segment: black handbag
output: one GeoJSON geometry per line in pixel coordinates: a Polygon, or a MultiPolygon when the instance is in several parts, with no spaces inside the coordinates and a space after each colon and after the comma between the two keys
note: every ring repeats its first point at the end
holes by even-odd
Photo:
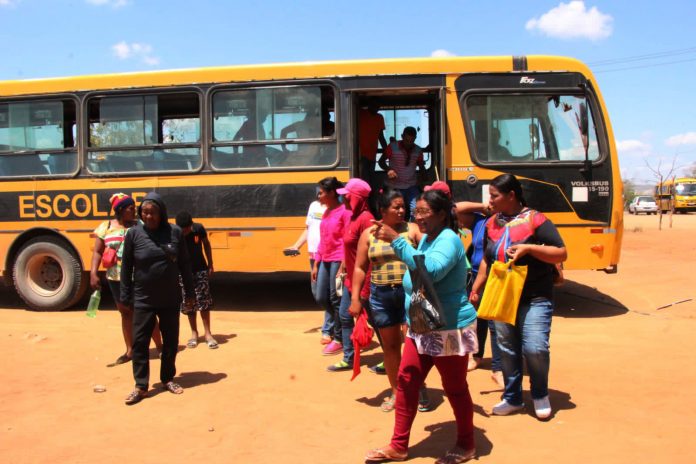
{"type": "Polygon", "coordinates": [[[441,304],[433,283],[425,267],[425,255],[415,255],[414,260],[416,265],[416,269],[410,271],[413,288],[409,309],[410,328],[413,333],[420,334],[426,333],[443,328],[446,324],[441,304]]]}

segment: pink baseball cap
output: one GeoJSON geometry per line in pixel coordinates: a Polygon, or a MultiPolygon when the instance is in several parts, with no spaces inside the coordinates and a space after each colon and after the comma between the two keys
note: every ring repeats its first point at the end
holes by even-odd
{"type": "Polygon", "coordinates": [[[364,198],[368,198],[371,191],[371,188],[368,183],[361,179],[357,178],[352,178],[346,183],[345,187],[337,189],[336,192],[340,195],[344,195],[348,193],[364,198]]]}
{"type": "Polygon", "coordinates": [[[451,198],[451,192],[450,188],[446,182],[442,181],[436,181],[431,185],[424,188],[425,191],[434,190],[439,190],[445,194],[450,200],[451,198]]]}

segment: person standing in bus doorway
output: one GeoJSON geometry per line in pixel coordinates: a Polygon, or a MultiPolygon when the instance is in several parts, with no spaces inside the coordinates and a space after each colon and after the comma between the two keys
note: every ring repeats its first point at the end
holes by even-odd
{"type": "Polygon", "coordinates": [[[181,293],[179,287],[179,275],[183,281],[186,296],[185,303],[191,309],[195,302],[195,291],[188,252],[181,229],[175,225],[169,225],[166,207],[158,193],[149,192],[139,207],[139,215],[144,222],[129,229],[125,236],[121,272],[121,294],[123,301],[134,307],[132,362],[135,388],[124,401],[128,405],[136,404],[147,396],[149,384],[149,359],[148,352],[149,338],[156,321],[159,320],[163,341],[161,360],[160,379],[164,388],[174,394],[183,394],[183,388],[173,380],[176,373],[175,362],[178,348],[179,330],[179,312],[181,301],[181,293]]]}
{"type": "MultiPolygon", "coordinates": [[[[309,256],[310,272],[313,270],[316,259],[316,254],[320,241],[320,226],[323,215],[326,210],[326,206],[320,203],[318,199],[310,204],[305,221],[306,227],[293,245],[284,249],[284,255],[293,257],[299,255],[299,249],[306,243],[309,256]]],[[[333,316],[325,311],[324,318],[321,330],[322,334],[320,341],[322,345],[326,345],[330,343],[332,339],[333,329],[333,316]]],[[[310,279],[312,295],[318,304],[316,281],[310,279]]],[[[317,188],[317,199],[319,194],[319,188],[317,188]]]]}
{"type": "Polygon", "coordinates": [[[377,103],[374,99],[369,99],[366,108],[361,108],[359,112],[358,121],[358,136],[360,167],[360,177],[369,184],[373,195],[379,190],[379,183],[375,173],[375,169],[378,147],[378,143],[384,151],[388,146],[384,136],[385,124],[383,116],[379,112],[379,107],[377,103]]]}
{"type": "Polygon", "coordinates": [[[420,192],[418,186],[417,169],[420,168],[420,176],[424,176],[425,170],[423,155],[423,149],[415,143],[417,132],[414,127],[408,126],[403,129],[402,140],[390,143],[379,161],[379,165],[387,174],[387,182],[389,186],[400,190],[403,196],[406,208],[406,218],[412,221],[415,208],[416,198],[420,192]]]}
{"type": "MultiPolygon", "coordinates": [[[[120,294],[120,276],[124,237],[127,229],[137,224],[134,199],[122,192],[111,195],[110,202],[114,217],[101,223],[95,230],[95,241],[90,274],[90,283],[93,290],[101,288],[98,272],[100,264],[105,263],[107,282],[116,306],[121,316],[121,326],[126,349],[125,353],[118,357],[115,361],[107,366],[111,367],[129,362],[132,358],[133,328],[133,309],[122,300],[120,294]]],[[[152,339],[160,353],[162,349],[162,339],[156,322],[152,332],[152,339]]]]}
{"type": "Polygon", "coordinates": [[[347,224],[350,220],[350,213],[340,201],[337,190],[344,185],[334,177],[326,177],[319,182],[319,202],[326,206],[320,225],[320,240],[311,276],[312,281],[316,282],[317,300],[324,309],[333,319],[333,340],[322,349],[322,355],[335,355],[343,351],[341,321],[339,316],[340,298],[336,291],[336,276],[342,273],[344,254],[343,238],[347,224]]]}
{"type": "Polygon", "coordinates": [[[563,241],[554,224],[541,213],[527,207],[519,180],[511,174],[502,174],[492,180],[489,187],[490,207],[496,214],[487,221],[484,239],[485,251],[470,297],[477,302],[485,284],[489,266],[496,260],[503,261],[509,259],[518,264],[528,266],[528,272],[523,287],[514,325],[495,321],[495,328],[500,349],[505,386],[502,400],[492,408],[493,415],[509,415],[525,408],[522,400],[523,360],[525,360],[530,380],[532,397],[537,418],[544,420],[551,417],[552,409],[548,394],[548,377],[550,362],[549,342],[553,310],[552,300],[555,265],[567,260],[567,252],[563,241]],[[501,242],[509,236],[509,244],[501,242]]]}
{"type": "MultiPolygon", "coordinates": [[[[183,314],[187,315],[191,331],[191,336],[187,343],[187,348],[195,348],[198,343],[198,333],[196,317],[196,312],[200,312],[204,328],[204,335],[207,345],[211,349],[218,349],[218,344],[211,332],[210,325],[210,311],[214,305],[210,291],[209,279],[214,271],[212,251],[207,232],[202,224],[193,222],[191,214],[187,211],[177,213],[176,223],[182,230],[191,262],[191,268],[195,289],[195,306],[189,310],[183,303],[181,309],[183,314]]],[[[184,293],[183,282],[181,288],[184,293]]]]}
{"type": "MultiPolygon", "coordinates": [[[[354,355],[354,349],[351,337],[355,322],[349,310],[351,303],[352,281],[355,265],[359,239],[363,232],[371,227],[375,216],[369,211],[368,202],[371,190],[368,183],[361,179],[353,178],[348,181],[344,188],[339,188],[336,193],[343,195],[345,207],[351,213],[343,235],[345,276],[339,309],[343,348],[343,360],[327,367],[327,371],[334,372],[353,369],[354,355]]],[[[360,299],[366,305],[369,298],[369,277],[360,290],[360,299]]]]}

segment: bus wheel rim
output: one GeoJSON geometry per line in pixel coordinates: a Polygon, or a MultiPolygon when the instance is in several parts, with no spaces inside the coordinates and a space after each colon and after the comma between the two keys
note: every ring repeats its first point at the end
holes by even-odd
{"type": "Polygon", "coordinates": [[[39,254],[31,257],[28,261],[26,271],[27,282],[29,286],[34,293],[43,297],[51,297],[61,292],[65,285],[64,271],[57,256],[50,254],[39,254]]]}

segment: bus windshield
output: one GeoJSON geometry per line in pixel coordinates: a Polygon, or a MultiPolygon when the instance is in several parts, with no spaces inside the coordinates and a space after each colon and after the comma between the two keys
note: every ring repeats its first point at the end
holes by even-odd
{"type": "Polygon", "coordinates": [[[597,160],[600,156],[595,125],[592,114],[588,109],[586,100],[583,96],[567,95],[478,95],[467,98],[466,105],[469,127],[473,136],[475,153],[479,161],[499,163],[569,161],[597,160]],[[581,129],[581,120],[587,117],[588,137],[583,137],[581,129]]]}
{"type": "Polygon", "coordinates": [[[686,183],[684,184],[678,184],[675,188],[677,196],[678,195],[696,195],[696,183],[686,183]]]}

